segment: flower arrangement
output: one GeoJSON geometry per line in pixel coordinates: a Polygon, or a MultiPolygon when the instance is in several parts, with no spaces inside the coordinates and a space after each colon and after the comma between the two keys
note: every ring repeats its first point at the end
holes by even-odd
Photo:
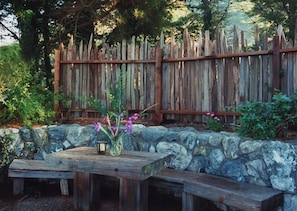
{"type": "Polygon", "coordinates": [[[122,148],[122,140],[125,133],[131,134],[132,132],[133,121],[136,121],[145,112],[149,109],[155,106],[155,105],[150,106],[145,109],[141,112],[135,113],[127,119],[125,119],[125,114],[127,114],[127,111],[123,112],[125,109],[125,101],[124,92],[125,94],[124,85],[125,85],[122,79],[122,75],[117,79],[114,89],[106,90],[106,94],[108,101],[109,99],[110,106],[109,110],[100,100],[92,99],[87,100],[88,104],[93,107],[101,113],[106,114],[102,122],[95,122],[94,125],[95,131],[99,132],[103,132],[107,137],[110,143],[110,153],[113,157],[121,154],[122,148]]]}
{"type": "Polygon", "coordinates": [[[205,115],[207,116],[204,116],[204,120],[206,124],[209,129],[215,131],[215,132],[219,132],[219,131],[223,130],[223,125],[220,120],[220,118],[216,116],[213,112],[209,112],[205,115]]]}
{"type": "Polygon", "coordinates": [[[95,131],[100,132],[100,131],[104,133],[106,135],[110,142],[110,154],[113,156],[119,156],[122,150],[122,143],[123,135],[127,133],[131,134],[132,132],[133,121],[134,121],[138,119],[138,114],[136,113],[134,114],[126,120],[124,120],[124,114],[122,113],[118,115],[112,113],[107,115],[103,118],[103,123],[99,122],[95,122],[94,125],[95,131]]]}

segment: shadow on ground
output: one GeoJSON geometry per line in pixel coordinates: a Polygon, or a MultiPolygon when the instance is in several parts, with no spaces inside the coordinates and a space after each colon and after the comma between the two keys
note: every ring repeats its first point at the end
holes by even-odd
{"type": "MultiPolygon", "coordinates": [[[[0,211],[53,211],[51,210],[60,211],[67,211],[74,210],[71,183],[69,184],[70,188],[69,187],[70,195],[68,196],[63,196],[60,194],[59,181],[57,180],[43,180],[43,181],[35,179],[25,179],[25,187],[24,194],[17,196],[13,196],[12,191],[12,182],[10,178],[4,183],[0,183],[0,211]]],[[[173,211],[178,211],[182,209],[181,199],[167,194],[152,192],[154,191],[150,191],[149,198],[149,210],[160,211],[168,210],[173,211]]],[[[109,183],[105,183],[108,185],[105,187],[103,187],[102,202],[102,207],[97,210],[108,211],[114,211],[118,210],[118,190],[115,186],[114,180],[109,183]]]]}

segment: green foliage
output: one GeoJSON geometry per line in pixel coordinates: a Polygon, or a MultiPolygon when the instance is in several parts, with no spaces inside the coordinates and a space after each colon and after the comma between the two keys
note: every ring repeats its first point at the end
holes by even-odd
{"type": "Polygon", "coordinates": [[[0,47],[0,67],[1,65],[0,72],[0,87],[4,88],[3,87],[7,80],[8,81],[14,80],[13,73],[14,75],[14,72],[22,69],[26,67],[26,64],[22,62],[21,63],[20,54],[19,56],[20,49],[19,45],[15,44],[13,45],[0,47]]]}
{"type": "Polygon", "coordinates": [[[272,32],[270,33],[275,33],[275,29],[280,23],[284,28],[284,30],[289,38],[294,39],[295,30],[295,26],[297,15],[297,10],[296,1],[294,0],[281,0],[283,1],[277,0],[278,1],[272,0],[250,0],[254,5],[253,9],[247,14],[252,17],[254,16],[259,17],[261,22],[264,23],[269,23],[268,27],[266,27],[266,30],[272,32]]]}
{"type": "MultiPolygon", "coordinates": [[[[5,119],[1,117],[2,120],[21,119],[24,124],[29,127],[33,124],[40,123],[50,123],[50,119],[54,116],[54,112],[50,108],[43,104],[44,103],[46,104],[48,99],[54,99],[49,93],[44,92],[45,95],[39,92],[39,88],[35,87],[31,88],[29,82],[24,82],[26,83],[10,84],[7,88],[7,92],[6,90],[3,94],[7,97],[1,102],[7,107],[3,109],[5,110],[4,114],[7,115],[5,119]]],[[[1,123],[5,122],[0,122],[1,123]]]]}
{"type": "Polygon", "coordinates": [[[13,140],[14,140],[11,134],[9,135],[4,135],[4,137],[0,137],[0,167],[6,166],[9,165],[12,161],[14,157],[14,151],[12,147],[11,148],[12,144],[13,140]]]}
{"type": "Polygon", "coordinates": [[[22,56],[25,60],[29,61],[33,59],[37,59],[38,57],[38,43],[39,45],[38,36],[38,29],[36,21],[36,15],[33,10],[29,9],[25,9],[15,13],[18,18],[19,25],[22,32],[22,35],[20,40],[21,52],[22,56]]]}
{"type": "Polygon", "coordinates": [[[122,70],[120,75],[117,79],[113,87],[112,85],[107,91],[106,89],[107,104],[105,104],[102,100],[91,97],[87,99],[81,99],[84,101],[91,107],[100,112],[103,116],[109,115],[113,122],[114,120],[114,116],[118,116],[117,115],[122,113],[125,115],[127,114],[124,112],[125,108],[125,84],[123,79],[123,75],[122,70]]]}
{"type": "Polygon", "coordinates": [[[171,4],[171,1],[157,0],[126,0],[124,1],[119,1],[116,5],[117,9],[113,18],[115,18],[115,27],[111,33],[108,37],[108,39],[111,43],[116,42],[129,38],[133,35],[138,36],[140,35],[157,37],[161,32],[163,27],[170,24],[171,18],[171,14],[167,11],[171,4]]]}
{"type": "Polygon", "coordinates": [[[35,75],[32,75],[31,64],[20,59],[19,48],[15,46],[0,48],[0,63],[3,64],[4,69],[1,70],[1,76],[5,75],[5,77],[0,77],[0,124],[4,124],[12,119],[20,119],[27,126],[37,123],[49,123],[54,114],[53,109],[53,105],[54,97],[52,92],[47,89],[44,81],[39,78],[41,78],[40,73],[36,72],[35,75]]]}
{"type": "Polygon", "coordinates": [[[67,109],[71,109],[71,106],[74,99],[75,101],[75,97],[73,93],[69,93],[69,94],[65,96],[63,93],[63,91],[61,87],[59,91],[59,92],[56,96],[56,100],[59,101],[62,107],[67,109]]]}
{"type": "Polygon", "coordinates": [[[113,89],[106,90],[107,97],[109,102],[110,102],[110,107],[112,108],[112,112],[116,112],[118,114],[122,113],[125,108],[125,94],[124,96],[125,90],[125,84],[122,76],[123,76],[122,70],[120,76],[117,80],[113,89]]]}
{"type": "Polygon", "coordinates": [[[176,38],[182,40],[183,31],[184,31],[186,27],[191,36],[195,37],[196,35],[200,33],[203,26],[203,22],[199,14],[193,13],[194,12],[191,13],[181,17],[175,21],[171,22],[169,26],[164,27],[163,30],[164,34],[170,35],[174,34],[176,38]]]}
{"type": "Polygon", "coordinates": [[[108,112],[107,106],[104,104],[102,100],[97,99],[92,96],[90,98],[86,99],[81,99],[84,101],[91,107],[96,110],[100,112],[101,114],[106,115],[108,112]]]}
{"type": "Polygon", "coordinates": [[[17,140],[17,136],[15,134],[11,133],[8,134],[4,133],[4,135],[0,136],[0,167],[6,167],[16,158],[20,158],[33,159],[34,153],[36,153],[36,147],[35,147],[33,142],[24,142],[24,144],[22,150],[16,150],[15,147],[15,143],[13,143],[17,140]]]}
{"type": "Polygon", "coordinates": [[[281,93],[279,93],[273,96],[273,102],[261,102],[257,101],[253,102],[248,102],[238,107],[238,111],[242,114],[241,115],[238,121],[240,126],[238,131],[241,135],[259,139],[267,139],[276,137],[279,131],[285,126],[292,125],[296,125],[297,121],[296,110],[296,105],[297,99],[295,93],[293,96],[289,97],[281,93]]]}
{"type": "Polygon", "coordinates": [[[215,34],[216,27],[219,26],[222,28],[224,27],[224,21],[225,21],[227,17],[230,4],[232,4],[233,0],[228,0],[222,1],[218,0],[204,1],[200,1],[190,0],[186,2],[187,7],[195,14],[195,16],[191,15],[188,16],[188,21],[189,31],[198,24],[202,27],[198,28],[203,31],[209,30],[210,32],[211,38],[214,38],[215,34]]]}
{"type": "Polygon", "coordinates": [[[213,131],[218,132],[223,130],[223,125],[219,118],[213,113],[207,113],[206,117],[205,115],[204,117],[204,121],[209,129],[213,131]]]}

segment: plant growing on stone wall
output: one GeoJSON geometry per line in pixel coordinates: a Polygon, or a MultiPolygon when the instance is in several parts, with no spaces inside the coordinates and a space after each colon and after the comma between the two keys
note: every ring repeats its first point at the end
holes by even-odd
{"type": "Polygon", "coordinates": [[[70,113],[71,107],[72,104],[75,99],[75,95],[72,93],[68,93],[70,94],[65,95],[63,89],[61,88],[60,87],[58,93],[55,94],[55,98],[56,98],[55,100],[59,102],[61,107],[65,110],[66,110],[66,112],[65,116],[60,116],[62,117],[70,118],[68,117],[70,117],[70,113]]]}
{"type": "Polygon", "coordinates": [[[6,166],[10,164],[14,157],[13,149],[12,144],[13,140],[14,140],[11,134],[6,135],[6,133],[2,138],[0,135],[0,165],[1,167],[6,166]]]}
{"type": "Polygon", "coordinates": [[[109,88],[105,91],[107,100],[107,103],[103,102],[103,101],[92,96],[90,98],[86,99],[81,98],[81,100],[85,102],[91,107],[100,112],[104,116],[109,115],[112,119],[112,121],[115,121],[114,114],[114,113],[127,115],[124,110],[125,110],[125,84],[123,78],[123,74],[121,71],[121,73],[117,80],[116,81],[114,86],[109,88]]]}
{"type": "Polygon", "coordinates": [[[213,131],[218,132],[222,130],[223,130],[223,125],[219,117],[217,117],[213,112],[209,112],[204,116],[203,117],[204,121],[209,129],[213,131]]]}
{"type": "Polygon", "coordinates": [[[272,97],[273,101],[271,102],[262,102],[258,101],[252,102],[248,102],[238,107],[238,111],[242,114],[239,118],[239,126],[238,131],[241,135],[259,139],[267,139],[277,137],[283,129],[293,125],[296,126],[297,120],[296,110],[297,101],[296,94],[289,97],[281,93],[278,93],[272,97]]]}

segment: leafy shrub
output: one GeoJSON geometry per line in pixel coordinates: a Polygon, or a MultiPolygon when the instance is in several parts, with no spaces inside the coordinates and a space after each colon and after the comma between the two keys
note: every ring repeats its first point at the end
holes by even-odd
{"type": "Polygon", "coordinates": [[[213,131],[218,132],[223,130],[223,125],[219,118],[220,117],[215,116],[215,114],[213,113],[207,113],[205,117],[204,115],[204,121],[209,129],[213,131]]]}
{"type": "Polygon", "coordinates": [[[127,112],[125,109],[125,84],[123,80],[123,73],[122,71],[120,75],[117,79],[114,85],[109,88],[109,89],[105,90],[107,99],[107,106],[102,100],[91,97],[87,99],[81,99],[84,101],[91,107],[100,112],[104,116],[109,115],[113,122],[114,120],[115,122],[115,116],[122,113],[127,116],[127,112]]]}
{"type": "Polygon", "coordinates": [[[55,114],[53,110],[54,94],[46,88],[45,84],[38,70],[32,71],[30,63],[22,61],[19,54],[19,48],[13,46],[10,48],[6,46],[5,48],[0,48],[0,62],[3,67],[0,75],[4,74],[7,77],[1,77],[0,80],[0,124],[3,124],[13,119],[19,119],[27,126],[37,123],[49,123],[55,114]]]}
{"type": "Polygon", "coordinates": [[[296,103],[297,101],[295,93],[293,96],[289,97],[281,93],[277,93],[279,94],[274,95],[271,102],[262,102],[258,101],[252,102],[248,102],[238,107],[238,111],[242,114],[239,118],[239,125],[238,131],[241,135],[259,139],[267,139],[277,137],[278,132],[284,127],[288,127],[288,125],[296,125],[297,121],[296,110],[296,103]]]}
{"type": "Polygon", "coordinates": [[[9,166],[12,161],[16,158],[20,158],[33,159],[34,155],[35,152],[36,154],[36,147],[35,147],[33,142],[24,142],[24,144],[22,148],[22,150],[16,150],[16,145],[15,143],[17,139],[16,134],[10,133],[8,134],[4,132],[0,137],[0,168],[4,168],[9,166]]]}
{"type": "Polygon", "coordinates": [[[4,135],[4,137],[0,137],[0,167],[6,166],[9,165],[12,161],[14,157],[12,145],[13,139],[14,138],[10,135],[4,135]]]}

